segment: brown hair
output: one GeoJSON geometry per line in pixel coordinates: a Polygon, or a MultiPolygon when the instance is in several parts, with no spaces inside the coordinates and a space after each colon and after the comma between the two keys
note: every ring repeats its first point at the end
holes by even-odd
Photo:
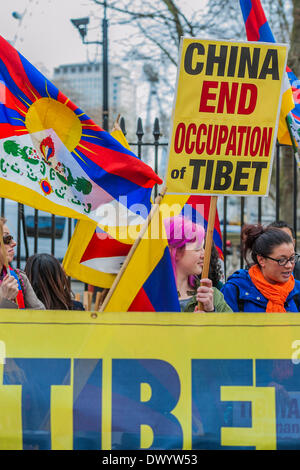
{"type": "Polygon", "coordinates": [[[72,309],[71,289],[66,275],[58,260],[52,255],[43,253],[41,254],[36,254],[28,258],[25,268],[25,272],[37,296],[43,303],[47,309],[54,310],[68,310],[72,309]]]}

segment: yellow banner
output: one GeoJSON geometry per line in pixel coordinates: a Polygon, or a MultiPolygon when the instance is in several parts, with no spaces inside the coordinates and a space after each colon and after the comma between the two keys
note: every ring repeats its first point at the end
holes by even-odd
{"type": "Polygon", "coordinates": [[[0,358],[0,449],[51,449],[55,450],[98,449],[106,450],[115,449],[272,449],[293,448],[300,441],[300,316],[293,314],[223,314],[125,313],[99,314],[88,312],[49,312],[2,310],[1,315],[0,358]]]}
{"type": "Polygon", "coordinates": [[[271,173],[273,152],[276,140],[282,90],[282,85],[286,64],[287,46],[283,45],[252,42],[248,43],[183,38],[181,45],[180,63],[178,71],[177,84],[173,113],[173,123],[169,146],[169,159],[166,184],[169,193],[229,195],[267,195],[271,173]]]}

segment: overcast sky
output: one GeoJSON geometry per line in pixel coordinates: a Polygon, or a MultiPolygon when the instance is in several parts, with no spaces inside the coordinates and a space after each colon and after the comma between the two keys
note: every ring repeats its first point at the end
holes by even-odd
{"type": "MultiPolygon", "coordinates": [[[[99,17],[103,11],[102,7],[96,7],[88,0],[0,0],[0,34],[6,39],[10,41],[16,40],[14,45],[18,51],[26,57],[29,61],[35,65],[42,63],[46,66],[51,74],[54,66],[64,63],[68,63],[86,61],[88,53],[92,61],[96,53],[95,47],[83,45],[78,32],[69,20],[72,18],[79,18],[97,13],[98,12],[99,17]],[[24,13],[22,20],[15,19],[12,15],[13,12],[24,13]]],[[[101,29],[99,26],[98,39],[101,39],[101,29]]],[[[109,46],[113,47],[113,41],[109,46]]],[[[111,49],[109,53],[114,53],[111,49]]],[[[101,46],[98,47],[101,52],[101,46]]]]}
{"type": "MultiPolygon", "coordinates": [[[[48,68],[51,77],[54,67],[64,63],[71,63],[89,60],[93,61],[98,52],[98,59],[101,55],[101,46],[89,46],[83,45],[78,32],[70,22],[70,18],[90,17],[90,25],[88,40],[102,40],[101,20],[103,16],[103,7],[95,4],[90,0],[0,0],[0,34],[6,39],[14,42],[14,47],[32,63],[37,66],[42,63],[48,68]],[[16,12],[24,16],[21,20],[15,19],[11,13],[16,12]]],[[[111,10],[108,9],[107,14],[109,22],[109,55],[110,59],[114,58],[118,45],[118,38],[125,38],[128,31],[128,26],[114,25],[111,10]]],[[[189,9],[188,4],[195,6],[195,1],[200,6],[205,4],[207,0],[180,0],[180,6],[189,9]]]]}
{"type": "MultiPolygon", "coordinates": [[[[90,61],[101,60],[102,56],[102,46],[83,45],[79,33],[69,19],[90,17],[88,40],[102,40],[102,30],[101,21],[103,17],[103,7],[95,4],[90,0],[0,0],[0,35],[11,42],[18,51],[30,62],[35,66],[49,79],[53,79],[53,69],[59,65],[90,61]],[[23,18],[17,19],[13,17],[13,12],[17,12],[23,18]]],[[[108,37],[109,41],[109,59],[111,63],[121,61],[122,66],[129,66],[124,59],[124,50],[120,44],[119,40],[127,39],[132,32],[127,25],[114,24],[115,17],[108,8],[107,14],[109,25],[108,37]]],[[[132,78],[138,82],[137,92],[138,114],[142,116],[145,111],[145,102],[148,98],[148,84],[145,92],[144,85],[140,83],[142,75],[142,63],[138,62],[133,67],[129,67],[132,78]]],[[[189,9],[189,5],[195,6],[195,1],[199,7],[205,5],[206,0],[180,0],[180,6],[189,9]]]]}

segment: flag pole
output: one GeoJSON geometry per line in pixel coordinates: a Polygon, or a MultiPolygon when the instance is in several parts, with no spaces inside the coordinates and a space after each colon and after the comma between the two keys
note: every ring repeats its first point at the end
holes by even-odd
{"type": "MultiPolygon", "coordinates": [[[[208,278],[209,272],[211,253],[215,220],[217,206],[217,202],[218,196],[211,196],[209,214],[205,243],[204,262],[202,271],[201,278],[202,279],[208,278]]],[[[198,310],[203,310],[204,308],[202,303],[198,301],[198,310]]],[[[201,280],[200,283],[201,285],[201,280]]]]}
{"type": "Polygon", "coordinates": [[[103,313],[112,296],[120,280],[123,275],[128,264],[136,250],[145,233],[149,226],[151,221],[159,208],[159,206],[166,192],[167,188],[165,186],[156,198],[154,203],[147,217],[146,221],[142,227],[140,232],[134,243],[131,248],[126,258],[111,287],[106,297],[103,302],[99,311],[103,313]]]}

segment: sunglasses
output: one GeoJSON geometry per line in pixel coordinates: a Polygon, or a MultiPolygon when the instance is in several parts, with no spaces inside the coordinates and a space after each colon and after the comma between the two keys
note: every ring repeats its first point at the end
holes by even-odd
{"type": "Polygon", "coordinates": [[[9,245],[13,239],[13,236],[11,235],[4,235],[3,238],[3,242],[5,245],[9,245]]]}

